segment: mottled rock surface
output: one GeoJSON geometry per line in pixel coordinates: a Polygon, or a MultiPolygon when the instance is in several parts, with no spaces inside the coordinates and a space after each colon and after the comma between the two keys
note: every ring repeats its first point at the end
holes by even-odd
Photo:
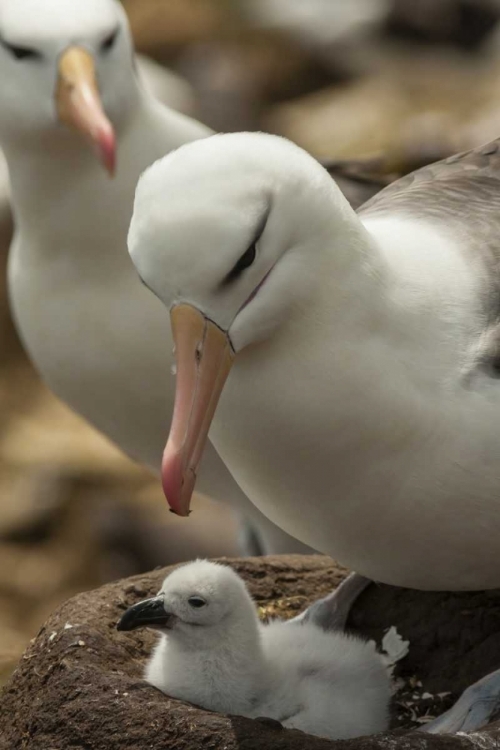
{"type": "MultiPolygon", "coordinates": [[[[280,750],[326,750],[332,746],[342,750],[411,750],[477,748],[484,750],[500,747],[500,725],[493,724],[480,734],[451,736],[425,735],[415,730],[415,723],[427,709],[418,694],[450,693],[442,703],[445,709],[468,684],[500,665],[500,592],[449,594],[415,592],[384,586],[370,587],[357,603],[349,628],[377,639],[392,624],[410,644],[410,653],[397,667],[400,691],[395,698],[393,725],[407,724],[387,734],[336,743],[283,729],[270,722],[219,715],[170,699],[141,680],[143,665],[157,636],[149,631],[118,633],[114,626],[126,607],[156,592],[168,568],[102,587],[71,599],[52,615],[26,652],[12,678],[0,695],[0,750],[220,750],[262,750],[266,748],[280,750]],[[410,713],[400,706],[414,698],[410,713]]],[[[279,614],[288,618],[336,586],[346,573],[328,558],[288,556],[228,561],[247,581],[264,617],[279,614]]]]}

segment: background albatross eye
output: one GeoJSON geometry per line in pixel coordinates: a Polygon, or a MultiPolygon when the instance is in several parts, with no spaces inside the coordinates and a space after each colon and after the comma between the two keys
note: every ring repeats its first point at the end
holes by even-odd
{"type": "Polygon", "coordinates": [[[34,59],[39,59],[42,57],[41,53],[34,49],[10,44],[4,40],[0,40],[1,46],[12,55],[15,59],[19,60],[34,59]]]}
{"type": "Polygon", "coordinates": [[[188,602],[189,605],[194,608],[200,608],[206,605],[206,601],[201,597],[196,595],[194,596],[189,597],[188,602]]]}

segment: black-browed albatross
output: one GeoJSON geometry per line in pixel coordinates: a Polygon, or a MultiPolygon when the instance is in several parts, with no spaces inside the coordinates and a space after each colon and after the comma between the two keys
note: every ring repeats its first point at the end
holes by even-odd
{"type": "MultiPolygon", "coordinates": [[[[9,292],[16,323],[25,346],[48,387],[137,460],[159,472],[162,449],[174,400],[174,382],[166,389],[165,370],[172,366],[171,335],[161,307],[140,284],[127,254],[126,237],[132,211],[135,186],[142,171],[156,159],[184,143],[211,134],[210,129],[158,103],[143,86],[137,74],[130,31],[122,6],[114,0],[0,0],[0,142],[9,165],[16,232],[9,259],[9,292]],[[116,175],[111,182],[103,167],[113,172],[116,160],[116,175]]],[[[259,531],[261,548],[269,552],[303,551],[307,548],[271,524],[245,497],[214,450],[209,445],[200,490],[230,504],[250,518],[259,531]]]]}

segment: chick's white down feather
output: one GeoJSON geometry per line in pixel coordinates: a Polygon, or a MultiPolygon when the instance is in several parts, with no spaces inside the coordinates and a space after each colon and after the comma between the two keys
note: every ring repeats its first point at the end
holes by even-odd
{"type": "Polygon", "coordinates": [[[174,615],[174,625],[162,635],[146,668],[146,680],[168,695],[194,703],[210,710],[253,717],[264,716],[278,720],[285,726],[328,738],[345,738],[378,732],[388,727],[389,677],[374,644],[339,632],[327,632],[310,623],[275,621],[265,625],[259,622],[255,606],[242,579],[229,567],[205,561],[197,561],[181,567],[165,579],[161,592],[166,612],[174,615]],[[202,597],[207,603],[201,609],[190,610],[188,601],[191,596],[202,597]]]}

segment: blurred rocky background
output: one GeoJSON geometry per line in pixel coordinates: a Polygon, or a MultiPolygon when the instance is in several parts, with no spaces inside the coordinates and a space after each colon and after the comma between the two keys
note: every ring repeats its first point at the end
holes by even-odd
{"type": "MultiPolygon", "coordinates": [[[[394,176],[457,150],[474,146],[500,134],[500,0],[122,0],[130,18],[138,50],[173,72],[166,83],[152,63],[144,62],[162,99],[221,131],[257,129],[283,134],[325,160],[345,160],[344,171],[360,184],[357,202],[394,176]],[[369,172],[368,182],[357,179],[369,172]]],[[[157,482],[130,461],[47,392],[23,353],[9,317],[4,270],[12,230],[5,170],[0,160],[0,683],[9,674],[27,643],[50,612],[69,595],[111,580],[200,555],[237,554],[237,521],[207,499],[201,499],[189,524],[168,514],[157,482]]]]}

